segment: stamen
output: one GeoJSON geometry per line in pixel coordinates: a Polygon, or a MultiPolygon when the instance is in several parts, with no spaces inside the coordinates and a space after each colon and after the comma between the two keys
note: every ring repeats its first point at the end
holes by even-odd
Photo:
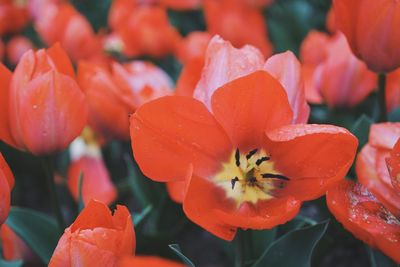
{"type": "Polygon", "coordinates": [[[240,152],[238,148],[237,147],[235,154],[236,165],[239,167],[240,165],[240,152]]]}
{"type": "Polygon", "coordinates": [[[283,175],[278,174],[267,173],[260,175],[264,178],[267,178],[278,179],[287,181],[290,180],[289,178],[283,175]]]}
{"type": "Polygon", "coordinates": [[[254,149],[250,151],[246,156],[246,158],[247,160],[251,158],[258,150],[259,149],[254,149]]]}
{"type": "Polygon", "coordinates": [[[256,164],[258,167],[261,163],[270,159],[270,157],[267,157],[265,156],[261,158],[256,161],[256,164]]]}
{"type": "Polygon", "coordinates": [[[232,191],[234,189],[236,182],[240,181],[239,180],[238,177],[236,177],[232,179],[231,180],[232,191]]]}

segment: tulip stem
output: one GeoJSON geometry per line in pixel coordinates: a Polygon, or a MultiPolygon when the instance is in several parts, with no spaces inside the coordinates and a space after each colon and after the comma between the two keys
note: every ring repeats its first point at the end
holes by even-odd
{"type": "Polygon", "coordinates": [[[243,267],[244,265],[244,248],[245,250],[244,243],[244,231],[240,229],[238,229],[235,240],[235,259],[234,266],[237,267],[243,267]]]}
{"type": "Polygon", "coordinates": [[[386,86],[386,74],[384,73],[380,73],[378,76],[378,91],[379,107],[380,111],[379,115],[378,122],[386,122],[387,120],[386,101],[386,96],[385,92],[386,86]]]}
{"type": "Polygon", "coordinates": [[[42,162],[43,168],[45,172],[47,186],[50,194],[51,201],[53,208],[53,212],[55,213],[57,220],[60,232],[62,233],[64,230],[66,226],[61,210],[61,206],[57,196],[56,187],[55,180],[54,182],[53,167],[53,162],[51,156],[45,156],[41,158],[42,162]]]}

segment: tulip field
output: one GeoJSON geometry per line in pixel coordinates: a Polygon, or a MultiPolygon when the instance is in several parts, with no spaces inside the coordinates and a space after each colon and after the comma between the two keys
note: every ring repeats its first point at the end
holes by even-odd
{"type": "Polygon", "coordinates": [[[57,267],[400,267],[400,0],[0,0],[0,267],[44,266],[57,267]]]}

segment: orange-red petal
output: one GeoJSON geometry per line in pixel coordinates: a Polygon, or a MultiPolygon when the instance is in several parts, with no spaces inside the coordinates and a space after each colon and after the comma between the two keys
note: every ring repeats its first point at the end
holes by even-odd
{"type": "Polygon", "coordinates": [[[274,163],[274,168],[290,179],[283,189],[279,189],[278,193],[281,195],[289,195],[301,200],[311,200],[319,197],[325,194],[327,187],[338,180],[343,179],[351,166],[355,156],[358,143],[357,138],[344,128],[328,125],[304,125],[303,124],[286,126],[267,133],[269,139],[266,147],[270,154],[271,159],[274,163]]]}
{"type": "Polygon", "coordinates": [[[390,156],[386,160],[390,174],[393,187],[397,190],[397,193],[400,194],[400,139],[399,139],[392,150],[391,149],[390,156]]]}
{"type": "Polygon", "coordinates": [[[328,190],[327,195],[327,201],[328,207],[338,221],[342,223],[344,227],[360,239],[369,245],[378,249],[398,263],[400,263],[400,254],[398,253],[400,249],[400,241],[399,237],[400,227],[400,223],[367,189],[360,184],[347,180],[343,180],[334,187],[328,190]]]}
{"type": "Polygon", "coordinates": [[[212,109],[215,116],[218,121],[223,127],[230,138],[234,146],[242,150],[250,150],[259,147],[262,143],[266,130],[271,130],[290,123],[293,115],[285,91],[278,81],[265,71],[257,71],[253,73],[235,80],[224,85],[215,92],[212,98],[212,109]]]}
{"type": "Polygon", "coordinates": [[[227,136],[221,127],[218,123],[202,103],[194,99],[187,97],[171,96],[157,99],[141,106],[134,115],[130,119],[131,124],[130,131],[134,156],[144,174],[150,178],[159,181],[173,181],[184,180],[191,172],[192,167],[195,174],[207,176],[215,172],[218,167],[220,162],[228,156],[231,151],[231,145],[227,136]]]}
{"type": "Polygon", "coordinates": [[[358,155],[356,165],[356,170],[358,181],[366,187],[372,193],[377,197],[382,204],[396,216],[400,216],[400,196],[392,186],[390,177],[385,160],[389,156],[389,151],[379,150],[368,144],[366,144],[358,155]]]}
{"type": "Polygon", "coordinates": [[[10,120],[9,116],[10,110],[9,111],[10,91],[10,83],[12,74],[4,65],[0,63],[0,139],[6,143],[12,146],[16,147],[17,145],[14,140],[11,133],[9,121],[10,120]]]}
{"type": "Polygon", "coordinates": [[[183,267],[187,265],[170,260],[161,258],[157,256],[125,256],[127,257],[123,257],[119,263],[118,267],[172,267],[183,267]]]}

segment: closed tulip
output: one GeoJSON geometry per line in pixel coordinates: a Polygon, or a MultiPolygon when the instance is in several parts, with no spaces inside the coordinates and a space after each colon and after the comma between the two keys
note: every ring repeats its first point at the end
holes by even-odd
{"type": "Polygon", "coordinates": [[[88,204],[73,223],[65,231],[62,237],[61,237],[49,263],[49,267],[76,267],[105,266],[116,267],[120,259],[124,256],[128,256],[134,253],[136,244],[134,231],[131,217],[128,209],[124,206],[118,205],[113,215],[106,205],[98,201],[92,200],[88,204]]]}
{"type": "Polygon", "coordinates": [[[400,26],[400,2],[391,0],[333,0],[336,23],[336,27],[345,34],[350,45],[355,55],[364,61],[370,69],[376,72],[388,72],[392,71],[400,66],[400,36],[397,31],[400,26]]]}
{"type": "Polygon", "coordinates": [[[26,150],[36,155],[48,154],[65,149],[75,137],[79,135],[87,120],[87,106],[84,95],[75,80],[72,66],[66,54],[58,44],[47,50],[42,49],[36,52],[29,51],[23,55],[13,74],[4,67],[0,66],[1,87],[0,124],[0,139],[12,146],[22,150],[26,150]]]}

